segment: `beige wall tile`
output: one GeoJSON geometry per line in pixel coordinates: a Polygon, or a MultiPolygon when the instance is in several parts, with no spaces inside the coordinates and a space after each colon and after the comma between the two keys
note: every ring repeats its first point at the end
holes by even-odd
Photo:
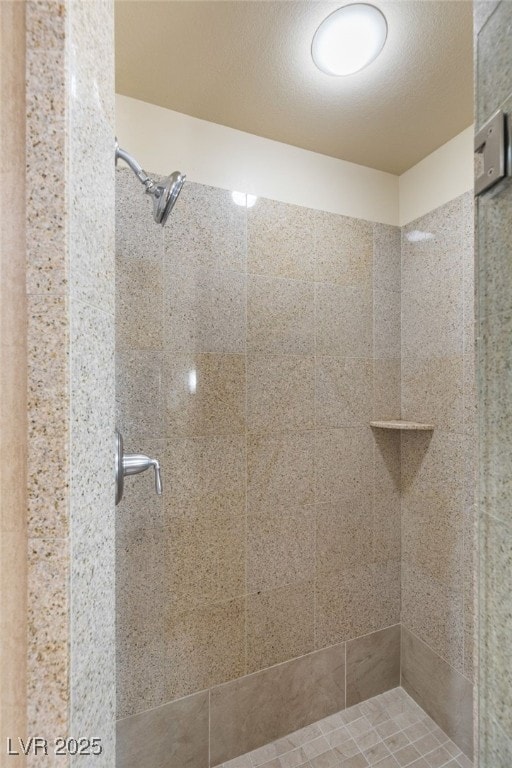
{"type": "Polygon", "coordinates": [[[372,563],[373,559],[372,542],[373,535],[370,503],[356,507],[334,502],[316,505],[316,559],[317,577],[322,579],[332,574],[342,573],[348,569],[372,563]]]}
{"type": "Polygon", "coordinates": [[[328,283],[318,283],[315,287],[315,316],[316,350],[317,354],[340,356],[369,358],[373,353],[373,294],[371,287],[349,286],[339,286],[328,283]]]}
{"type": "Polygon", "coordinates": [[[315,435],[316,445],[315,451],[316,495],[316,503],[333,502],[341,502],[349,508],[363,508],[372,501],[372,482],[368,482],[373,475],[373,438],[369,427],[358,427],[332,430],[317,431],[315,435]]]}
{"type": "Polygon", "coordinates": [[[123,718],[164,705],[169,699],[165,676],[161,673],[166,664],[165,647],[162,636],[156,639],[153,630],[151,636],[142,647],[133,647],[117,652],[121,658],[117,661],[116,680],[116,718],[123,718]]]}
{"type": "Polygon", "coordinates": [[[122,534],[118,533],[116,545],[116,593],[117,635],[116,640],[120,661],[125,653],[130,653],[160,641],[163,636],[164,614],[162,608],[169,593],[169,567],[166,549],[167,538],[170,533],[164,528],[141,528],[122,534]]]}
{"type": "Polygon", "coordinates": [[[164,297],[163,316],[165,350],[176,353],[188,353],[186,352],[241,354],[245,353],[246,337],[246,276],[241,273],[217,269],[207,269],[188,266],[179,268],[166,261],[164,268],[164,284],[159,288],[164,297]]]}
{"type": "Polygon", "coordinates": [[[373,632],[383,627],[398,623],[400,606],[399,564],[390,562],[383,565],[367,565],[355,567],[324,578],[317,579],[316,588],[316,647],[321,648],[339,642],[373,632]]]}
{"type": "Polygon", "coordinates": [[[314,649],[314,585],[313,580],[292,585],[248,595],[247,600],[247,672],[254,672],[292,658],[304,655],[314,649]]]}
{"type": "Polygon", "coordinates": [[[402,292],[402,355],[406,358],[416,356],[429,358],[434,357],[451,357],[463,354],[463,304],[462,275],[457,271],[446,275],[439,274],[439,283],[431,288],[416,288],[402,292]]]}
{"type": "Polygon", "coordinates": [[[461,587],[454,588],[433,578],[418,567],[405,563],[402,568],[402,623],[426,643],[439,655],[458,671],[463,672],[463,593],[461,587]]]}
{"type": "Polygon", "coordinates": [[[313,506],[295,510],[277,511],[273,508],[267,511],[249,515],[247,523],[247,585],[248,593],[306,581],[311,578],[315,568],[315,515],[313,506]]]}
{"type": "Polygon", "coordinates": [[[165,483],[164,490],[164,501],[166,518],[172,520],[177,517],[195,518],[204,513],[213,514],[244,514],[246,499],[246,441],[243,435],[202,437],[169,439],[166,443],[163,465],[165,483]]]}
{"type": "Polygon", "coordinates": [[[245,594],[245,561],[246,523],[245,518],[238,515],[212,513],[206,508],[193,518],[174,519],[171,527],[167,530],[165,556],[169,571],[169,591],[166,605],[177,607],[200,605],[204,606],[216,602],[224,601],[245,594]]]}
{"type": "Polygon", "coordinates": [[[401,477],[400,446],[400,435],[390,430],[374,430],[374,482],[373,505],[373,557],[375,563],[384,563],[388,561],[401,561],[401,527],[400,482],[401,477]]]}
{"type": "Polygon", "coordinates": [[[229,191],[187,181],[183,189],[178,202],[163,232],[165,256],[172,268],[180,266],[229,269],[244,272],[246,263],[247,209],[234,204],[229,191]]]}
{"type": "Polygon", "coordinates": [[[248,278],[247,317],[247,347],[249,352],[281,354],[296,354],[301,355],[314,354],[314,283],[255,275],[248,278]]]}
{"type": "MultiPolygon", "coordinates": [[[[153,264],[161,264],[163,257],[163,232],[162,228],[155,226],[152,217],[152,201],[145,195],[144,190],[136,181],[131,170],[125,166],[120,164],[117,168],[115,174],[116,195],[115,230],[115,248],[116,256],[125,262],[129,260],[137,261],[142,260],[146,265],[153,264]]],[[[123,288],[122,276],[116,271],[116,282],[123,288]]]]}
{"type": "Polygon", "coordinates": [[[262,433],[311,429],[314,425],[314,359],[310,357],[288,356],[249,355],[247,361],[247,423],[249,432],[262,433]]]}
{"type": "Polygon", "coordinates": [[[398,227],[375,223],[374,228],[373,257],[373,263],[374,285],[376,289],[384,289],[394,291],[400,291],[401,273],[401,229],[398,227]]]}
{"type": "MultiPolygon", "coordinates": [[[[246,370],[245,357],[241,355],[202,355],[198,354],[176,355],[170,353],[165,355],[163,368],[164,394],[166,412],[165,427],[169,437],[180,436],[197,436],[241,434],[245,431],[245,378],[246,370]]],[[[161,414],[157,414],[157,418],[162,421],[161,414]]]]}
{"type": "Polygon", "coordinates": [[[247,210],[247,266],[250,273],[311,280],[315,278],[314,224],[318,213],[310,209],[266,199],[260,198],[253,207],[247,210]]]}
{"type": "Polygon", "coordinates": [[[163,418],[163,399],[161,387],[162,353],[157,351],[149,350],[116,350],[116,423],[124,438],[127,452],[131,451],[130,443],[141,439],[165,437],[165,422],[163,418]]]}
{"type": "Polygon", "coordinates": [[[433,651],[414,634],[402,627],[402,660],[401,681],[404,688],[425,710],[466,754],[471,756],[473,749],[473,693],[471,684],[433,651]]]}
{"type": "Polygon", "coordinates": [[[293,509],[314,503],[314,437],[311,431],[278,435],[249,435],[247,442],[247,504],[249,513],[273,509],[293,509]]]}
{"type": "Polygon", "coordinates": [[[368,360],[322,356],[316,358],[315,371],[315,410],[317,427],[336,427],[367,426],[371,416],[373,376],[373,360],[368,360]]]}
{"type": "Polygon", "coordinates": [[[316,215],[315,226],[316,239],[315,248],[317,254],[316,277],[317,281],[335,283],[342,285],[370,284],[372,279],[373,245],[373,223],[368,221],[360,220],[321,211],[316,215]]]}
{"type": "Polygon", "coordinates": [[[347,707],[351,706],[400,685],[400,646],[401,636],[400,625],[396,625],[347,642],[346,671],[347,698],[346,703],[347,707]]]}
{"type": "Polygon", "coordinates": [[[404,563],[418,569],[424,577],[444,584],[447,590],[460,590],[462,582],[462,524],[465,451],[459,437],[435,430],[431,439],[414,435],[402,436],[402,542],[404,563]]]}
{"type": "Polygon", "coordinates": [[[341,644],[270,668],[224,685],[216,687],[211,691],[210,730],[211,734],[210,765],[216,765],[254,749],[344,708],[345,704],[345,646],[341,644]]]}
{"type": "Polygon", "coordinates": [[[162,295],[163,277],[161,263],[143,258],[132,258],[117,255],[116,261],[116,349],[163,350],[163,299],[162,295]]]}
{"type": "Polygon", "coordinates": [[[386,360],[376,359],[373,361],[374,367],[373,406],[373,418],[378,420],[393,419],[398,419],[401,415],[401,361],[396,359],[386,360]]]}
{"type": "Polygon", "coordinates": [[[166,681],[167,699],[169,700],[231,680],[241,677],[245,670],[245,597],[225,602],[179,611],[170,606],[165,609],[167,614],[165,631],[166,643],[166,653],[163,671],[166,681]]]}
{"type": "Polygon", "coordinates": [[[437,429],[447,432],[462,432],[464,413],[464,376],[462,356],[446,358],[433,358],[427,359],[415,357],[402,359],[402,415],[404,419],[412,418],[434,424],[437,429]]]}
{"type": "Polygon", "coordinates": [[[401,354],[401,295],[399,291],[379,288],[374,290],[374,324],[373,328],[374,340],[374,353],[377,358],[388,359],[399,359],[401,354]]]}
{"type": "Polygon", "coordinates": [[[142,763],[147,768],[160,768],[167,764],[178,765],[182,768],[208,768],[208,745],[209,699],[208,692],[201,692],[196,694],[137,715],[120,720],[117,724],[117,738],[118,746],[116,760],[117,768],[138,768],[142,763]]]}

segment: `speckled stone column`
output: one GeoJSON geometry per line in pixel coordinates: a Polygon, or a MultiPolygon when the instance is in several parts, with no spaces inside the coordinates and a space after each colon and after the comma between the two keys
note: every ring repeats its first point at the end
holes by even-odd
{"type": "MultiPolygon", "coordinates": [[[[512,601],[510,588],[512,568],[512,376],[512,185],[509,179],[477,200],[477,339],[480,445],[479,526],[479,768],[508,768],[512,763],[512,601]]],[[[509,115],[512,111],[512,4],[508,2],[476,2],[475,6],[476,58],[476,130],[499,108],[509,115]]]]}
{"type": "Polygon", "coordinates": [[[28,534],[29,540],[28,733],[49,739],[49,755],[32,758],[35,765],[67,764],[66,757],[53,757],[51,743],[56,737],[101,738],[103,753],[91,759],[96,767],[114,765],[114,503],[112,453],[113,428],[114,276],[114,79],[113,2],[100,0],[53,2],[27,2],[27,267],[29,374],[28,534]]]}

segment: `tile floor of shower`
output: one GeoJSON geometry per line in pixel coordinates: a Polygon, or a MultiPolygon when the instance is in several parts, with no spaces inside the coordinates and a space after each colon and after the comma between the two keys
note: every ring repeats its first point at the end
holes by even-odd
{"type": "Polygon", "coordinates": [[[474,764],[402,688],[395,688],[326,718],[237,758],[222,764],[217,768],[364,768],[368,766],[380,768],[470,768],[474,764]]]}

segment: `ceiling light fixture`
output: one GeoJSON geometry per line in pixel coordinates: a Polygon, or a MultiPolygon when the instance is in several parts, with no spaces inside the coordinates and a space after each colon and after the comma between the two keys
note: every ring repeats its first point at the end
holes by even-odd
{"type": "Polygon", "coordinates": [[[387,24],[385,16],[377,7],[363,2],[344,6],[327,16],[317,29],[313,38],[311,52],[314,63],[324,73],[336,76],[344,76],[358,72],[372,62],[381,52],[387,37],[387,24]]]}

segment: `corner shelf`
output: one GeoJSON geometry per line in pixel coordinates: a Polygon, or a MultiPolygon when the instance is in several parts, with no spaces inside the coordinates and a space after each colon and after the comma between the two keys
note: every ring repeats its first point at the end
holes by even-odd
{"type": "Polygon", "coordinates": [[[370,426],[375,428],[397,430],[406,430],[429,431],[434,430],[434,425],[420,422],[401,420],[387,420],[379,421],[375,420],[370,422],[370,426]]]}

